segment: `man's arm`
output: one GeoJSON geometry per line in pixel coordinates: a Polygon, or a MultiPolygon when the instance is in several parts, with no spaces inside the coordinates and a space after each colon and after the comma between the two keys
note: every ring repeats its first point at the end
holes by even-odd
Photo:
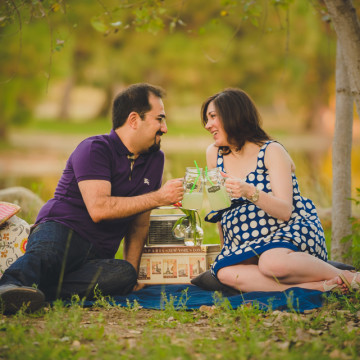
{"type": "Polygon", "coordinates": [[[127,233],[124,240],[124,245],[123,258],[132,264],[138,273],[142,251],[149,231],[150,215],[150,211],[147,211],[136,216],[133,220],[130,225],[127,233]]]}
{"type": "Polygon", "coordinates": [[[122,218],[145,212],[160,206],[170,205],[182,200],[184,190],[183,187],[182,179],[174,179],[166,182],[159,190],[142,195],[131,197],[119,197],[111,196],[111,182],[103,180],[85,180],[78,183],[82,196],[90,216],[95,223],[99,222],[103,220],[122,218]]]}

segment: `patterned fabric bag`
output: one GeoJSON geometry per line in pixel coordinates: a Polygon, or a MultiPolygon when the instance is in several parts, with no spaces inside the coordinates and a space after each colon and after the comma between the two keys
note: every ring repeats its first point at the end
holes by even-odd
{"type": "Polygon", "coordinates": [[[14,204],[0,202],[0,277],[7,268],[21,256],[25,253],[28,238],[30,231],[30,225],[24,220],[14,215],[20,210],[20,207],[14,204]]]}
{"type": "Polygon", "coordinates": [[[20,211],[20,206],[16,205],[11,203],[5,202],[0,201],[0,226],[4,223],[14,215],[18,212],[20,211]]]}

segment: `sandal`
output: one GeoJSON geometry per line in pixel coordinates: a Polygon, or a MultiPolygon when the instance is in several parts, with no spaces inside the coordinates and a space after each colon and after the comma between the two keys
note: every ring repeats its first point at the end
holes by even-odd
{"type": "Polygon", "coordinates": [[[346,285],[348,287],[349,291],[355,291],[360,289],[360,282],[356,281],[357,278],[360,273],[358,272],[356,272],[351,281],[351,283],[347,280],[344,274],[342,273],[338,275],[341,279],[346,285]]]}
{"type": "MultiPolygon", "coordinates": [[[[324,280],[323,283],[324,292],[332,291],[340,286],[340,285],[336,283],[334,284],[328,285],[327,282],[329,280],[324,280]]],[[[338,291],[337,289],[336,291],[338,291]]]]}

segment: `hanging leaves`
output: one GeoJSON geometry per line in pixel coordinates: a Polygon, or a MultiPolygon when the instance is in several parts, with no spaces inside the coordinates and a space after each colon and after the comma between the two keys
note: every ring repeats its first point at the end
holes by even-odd
{"type": "Polygon", "coordinates": [[[63,40],[57,39],[56,41],[56,45],[54,49],[55,51],[60,52],[64,46],[65,41],[63,40]]]}
{"type": "Polygon", "coordinates": [[[97,31],[102,33],[106,33],[107,32],[109,28],[108,27],[103,21],[98,18],[92,18],[91,23],[92,27],[97,31]]]}
{"type": "Polygon", "coordinates": [[[51,11],[56,12],[58,12],[59,11],[61,7],[59,3],[57,2],[51,5],[51,11]]]}

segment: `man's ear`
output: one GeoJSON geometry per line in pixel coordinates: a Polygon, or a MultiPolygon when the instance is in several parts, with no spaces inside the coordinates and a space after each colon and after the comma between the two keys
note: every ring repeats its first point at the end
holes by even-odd
{"type": "Polygon", "coordinates": [[[127,121],[129,125],[132,129],[136,130],[138,126],[138,123],[141,119],[138,113],[136,112],[131,112],[128,117],[127,120],[127,121]]]}

